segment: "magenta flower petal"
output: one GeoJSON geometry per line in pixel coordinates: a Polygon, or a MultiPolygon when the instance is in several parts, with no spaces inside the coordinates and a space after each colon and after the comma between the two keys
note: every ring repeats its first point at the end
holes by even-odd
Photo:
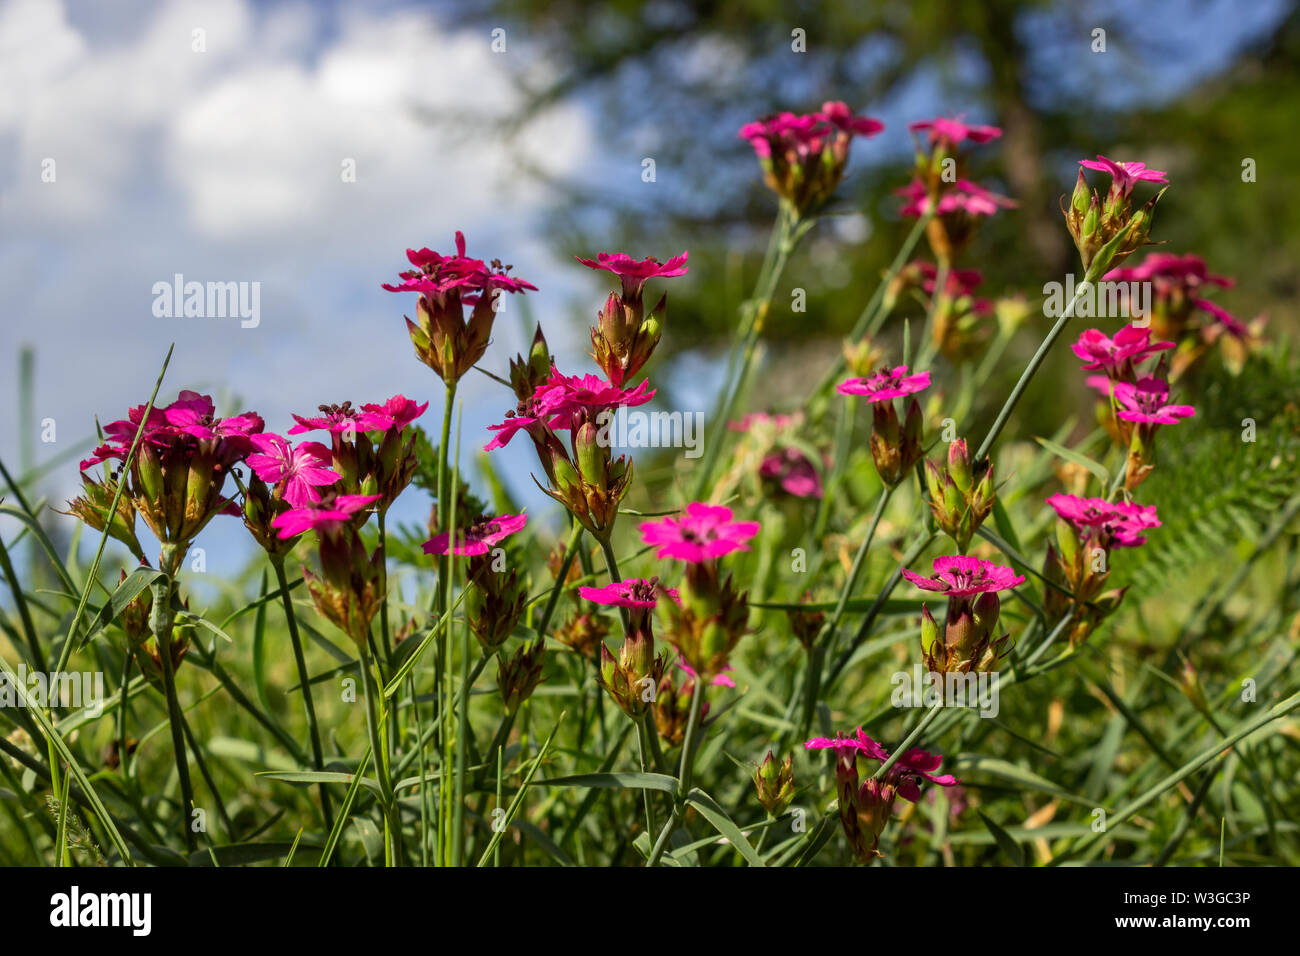
{"type": "MultiPolygon", "coordinates": [[[[456,555],[468,556],[486,554],[495,545],[524,527],[527,521],[527,515],[522,513],[514,516],[506,515],[495,517],[483,516],[467,528],[457,529],[457,541],[453,549],[456,555]]],[[[432,555],[443,555],[447,553],[450,534],[444,532],[433,537],[422,546],[424,553],[432,555]]]]}
{"type": "Polygon", "coordinates": [[[643,542],[658,548],[657,557],[671,558],[691,563],[697,563],[719,557],[738,550],[749,550],[746,542],[754,537],[760,529],[759,523],[751,521],[734,521],[732,511],[724,506],[714,506],[696,502],[689,505],[681,518],[669,516],[658,521],[643,522],[639,526],[643,542]]]}
{"type": "Polygon", "coordinates": [[[930,385],[930,371],[908,375],[908,367],[903,364],[891,370],[884,370],[868,378],[853,378],[837,385],[836,389],[840,394],[865,397],[871,403],[890,400],[919,392],[930,385]]]}
{"type": "Polygon", "coordinates": [[[999,565],[970,556],[957,555],[935,558],[933,564],[934,576],[925,577],[905,569],[902,574],[918,588],[955,597],[964,597],[976,594],[1006,590],[1024,583],[1024,576],[1015,574],[1011,568],[999,565]]]}

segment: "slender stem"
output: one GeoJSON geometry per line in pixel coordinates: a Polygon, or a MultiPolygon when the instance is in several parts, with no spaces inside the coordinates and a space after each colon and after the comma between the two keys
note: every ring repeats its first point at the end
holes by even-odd
{"type": "Polygon", "coordinates": [[[697,740],[706,689],[702,680],[697,679],[692,694],[691,705],[683,742],[676,799],[672,813],[656,840],[645,866],[652,867],[657,865],[666,849],[672,834],[684,815],[686,803],[685,799],[691,788],[694,763],[697,749],[697,740]]]}
{"type": "MultiPolygon", "coordinates": [[[[611,583],[616,583],[622,580],[619,570],[615,553],[609,538],[598,539],[606,561],[611,583]]],[[[630,629],[630,616],[627,608],[620,606],[619,611],[625,633],[630,629]]]]}
{"type": "MultiPolygon", "coordinates": [[[[642,773],[649,773],[651,769],[649,746],[650,729],[646,720],[635,720],[638,736],[638,754],[642,773]]],[[[653,833],[657,829],[650,790],[644,787],[642,791],[647,833],[653,833]]]]}
{"type": "Polygon", "coordinates": [[[385,866],[401,865],[396,845],[400,837],[400,815],[398,814],[390,780],[386,746],[382,736],[381,716],[378,708],[379,692],[374,672],[375,662],[369,653],[363,650],[360,662],[365,697],[367,730],[380,789],[381,805],[384,817],[385,866]]]}
{"type": "MultiPolygon", "coordinates": [[[[283,556],[274,554],[269,557],[276,577],[281,597],[293,652],[308,726],[314,769],[321,772],[324,768],[323,753],[311,682],[286,576],[283,556]]],[[[320,783],[319,788],[322,809],[327,831],[333,829],[333,814],[332,803],[326,784],[320,783]]]]}
{"type": "Polygon", "coordinates": [[[837,630],[851,596],[856,589],[863,565],[886,506],[893,492],[893,487],[887,486],[882,489],[866,534],[858,549],[832,615],[817,638],[813,650],[807,659],[808,675],[804,686],[802,716],[799,726],[801,736],[806,736],[811,727],[822,680],[823,663],[826,656],[833,652],[837,630]]]}
{"type": "Polygon", "coordinates": [[[174,755],[182,796],[182,825],[186,847],[191,853],[196,849],[196,843],[190,823],[190,816],[194,808],[194,798],[181,722],[182,714],[177,694],[172,655],[174,612],[172,606],[173,579],[171,575],[177,562],[173,559],[176,546],[164,545],[161,563],[165,574],[151,585],[152,592],[151,627],[160,661],[174,755]]]}
{"type": "Polygon", "coordinates": [[[977,462],[983,460],[1002,431],[1032,378],[1045,360],[1052,346],[1074,314],[1080,301],[1093,287],[1092,282],[1086,277],[1077,287],[1074,295],[1035,353],[1000,410],[992,426],[979,447],[974,457],[977,462]]]}

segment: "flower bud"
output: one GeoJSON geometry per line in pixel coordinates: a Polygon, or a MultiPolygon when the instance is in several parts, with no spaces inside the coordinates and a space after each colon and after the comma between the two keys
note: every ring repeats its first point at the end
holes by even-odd
{"type": "Polygon", "coordinates": [[[787,755],[779,765],[770,750],[764,760],[754,771],[753,777],[757,798],[769,815],[774,818],[782,815],[793,799],[795,787],[794,783],[792,757],[787,755]]]}

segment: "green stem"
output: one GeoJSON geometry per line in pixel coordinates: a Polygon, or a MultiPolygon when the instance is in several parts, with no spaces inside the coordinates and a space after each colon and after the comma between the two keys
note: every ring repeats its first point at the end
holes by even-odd
{"type": "MultiPolygon", "coordinates": [[[[271,555],[270,560],[276,576],[292,647],[308,726],[314,770],[324,771],[323,750],[311,683],[295,613],[291,599],[282,555],[271,555]]],[[[319,787],[322,809],[327,831],[333,829],[333,815],[332,802],[326,785],[322,783],[319,787]]]]}
{"type": "Polygon", "coordinates": [[[165,576],[159,578],[151,585],[152,599],[150,623],[160,661],[174,755],[182,796],[182,825],[186,847],[191,853],[197,848],[190,822],[190,816],[194,808],[194,798],[181,722],[182,712],[177,693],[172,655],[174,612],[172,605],[173,573],[178,560],[175,555],[175,546],[165,544],[160,562],[165,576]]]}
{"type": "Polygon", "coordinates": [[[992,426],[979,447],[974,457],[975,462],[983,460],[1002,431],[1028,385],[1046,358],[1052,346],[1074,314],[1080,301],[1094,287],[1091,278],[1085,278],[1077,287],[1074,295],[1035,353],[1000,410],[992,426]]]}
{"type": "Polygon", "coordinates": [[[365,697],[367,730],[379,785],[384,824],[385,866],[400,866],[400,853],[398,849],[401,824],[390,780],[386,746],[382,736],[381,715],[378,708],[379,692],[374,670],[377,665],[369,654],[363,650],[360,662],[365,697]]]}
{"type": "Polygon", "coordinates": [[[645,866],[652,867],[657,865],[666,849],[672,834],[684,816],[686,804],[686,796],[690,792],[705,691],[704,681],[697,679],[693,690],[687,726],[684,735],[676,798],[673,811],[656,840],[645,866]]]}

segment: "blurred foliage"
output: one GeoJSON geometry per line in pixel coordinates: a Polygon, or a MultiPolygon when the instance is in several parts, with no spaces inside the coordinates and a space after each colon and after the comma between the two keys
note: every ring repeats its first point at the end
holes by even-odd
{"type": "Polygon", "coordinates": [[[582,0],[498,0],[483,5],[443,5],[457,23],[478,29],[505,25],[515,49],[525,104],[503,132],[511,133],[558,104],[579,103],[598,111],[600,141],[612,164],[552,182],[556,197],[550,231],[561,252],[615,248],[663,257],[691,246],[694,282],[673,295],[672,323],[692,334],[665,336],[665,350],[694,348],[734,327],[737,305],[752,285],[774,210],[748,146],[735,135],[742,122],[778,110],[806,111],[836,98],[872,115],[891,115],[885,134],[856,148],[850,179],[841,190],[843,218],[825,223],[793,258],[784,285],[808,289],[808,313],[793,314],[778,297],[767,335],[793,342],[848,329],[903,234],[892,189],[906,182],[909,147],[903,124],[913,119],[968,111],[972,119],[1001,124],[1005,137],[976,154],[972,174],[1020,201],[1020,208],[989,223],[970,257],[986,274],[985,294],[1035,290],[1077,265],[1059,218],[1058,198],[1071,187],[1077,159],[1100,152],[1169,170],[1174,191],[1159,215],[1154,235],[1171,251],[1200,253],[1215,271],[1239,277],[1240,285],[1223,304],[1244,318],[1268,310],[1276,327],[1294,325],[1300,184],[1291,154],[1291,119],[1300,103],[1300,10],[1288,4],[1270,30],[1237,49],[1225,49],[1214,26],[1237,16],[1231,3],[1191,0],[1163,6],[1159,31],[1144,11],[1100,0],[1015,0],[828,3],[759,1],[587,3],[582,0]],[[641,184],[641,160],[656,160],[656,183],[641,184]],[[1258,182],[1241,182],[1244,158],[1256,160],[1258,182]],[[1107,30],[1106,53],[1092,52],[1092,30],[1107,30]],[[803,30],[807,53],[791,52],[793,30],[803,30]],[[538,53],[557,71],[536,70],[538,53]],[[1199,62],[1202,72],[1188,83],[1185,72],[1199,62]]]}

